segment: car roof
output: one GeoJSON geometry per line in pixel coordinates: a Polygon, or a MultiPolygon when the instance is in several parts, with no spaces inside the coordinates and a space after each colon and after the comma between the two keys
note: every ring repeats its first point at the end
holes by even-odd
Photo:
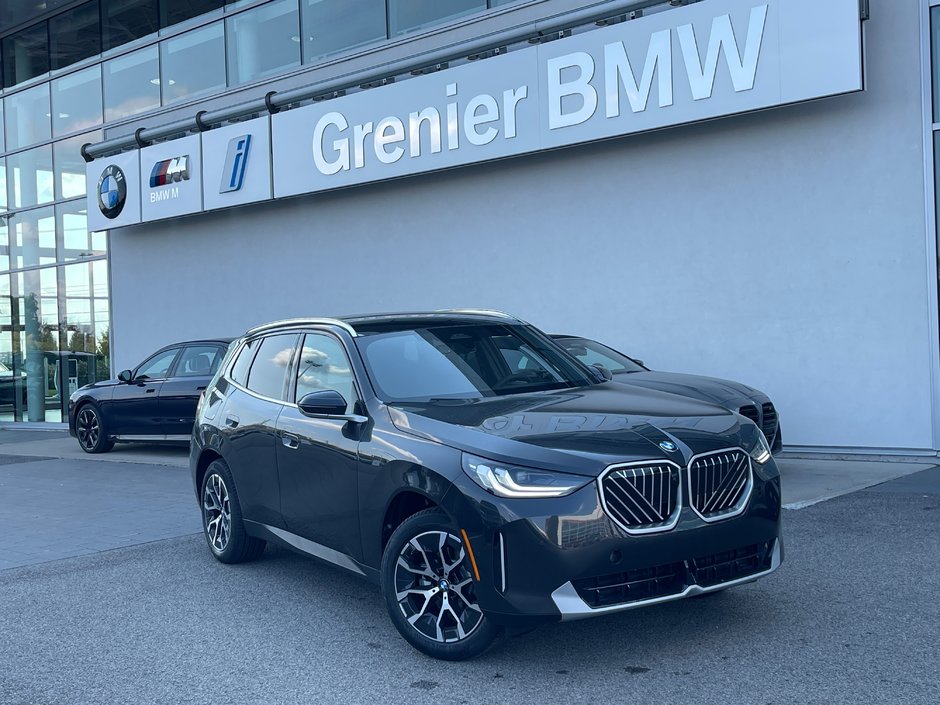
{"type": "Polygon", "coordinates": [[[346,315],[333,318],[298,318],[272,322],[250,329],[245,335],[251,335],[263,332],[314,325],[333,325],[344,329],[354,336],[360,333],[412,328],[429,324],[478,323],[484,322],[510,324],[523,324],[521,320],[504,312],[470,309],[456,309],[452,310],[405,312],[346,315]]]}
{"type": "Polygon", "coordinates": [[[230,337],[220,337],[218,338],[210,338],[184,341],[178,342],[164,346],[164,347],[159,350],[164,350],[177,347],[204,344],[217,344],[228,345],[236,338],[230,337]]]}

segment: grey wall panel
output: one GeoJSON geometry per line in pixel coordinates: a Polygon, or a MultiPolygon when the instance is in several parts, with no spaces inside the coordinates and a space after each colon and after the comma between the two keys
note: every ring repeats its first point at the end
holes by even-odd
{"type": "Polygon", "coordinates": [[[548,330],[591,335],[644,359],[656,368],[731,377],[768,391],[780,406],[786,443],[806,445],[925,449],[932,446],[929,321],[936,305],[927,298],[920,76],[917,3],[874,2],[868,28],[868,93],[431,175],[115,231],[111,240],[115,363],[118,369],[134,364],[155,347],[179,338],[236,333],[255,323],[286,316],[461,306],[507,309],[548,330]]]}

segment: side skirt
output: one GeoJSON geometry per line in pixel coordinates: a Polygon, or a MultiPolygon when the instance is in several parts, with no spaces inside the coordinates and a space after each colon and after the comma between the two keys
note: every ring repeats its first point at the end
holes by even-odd
{"type": "Polygon", "coordinates": [[[356,574],[376,584],[380,582],[379,570],[363,565],[348,555],[322,545],[284,529],[244,519],[245,528],[250,535],[267,540],[295,551],[304,555],[313,557],[356,574]]]}

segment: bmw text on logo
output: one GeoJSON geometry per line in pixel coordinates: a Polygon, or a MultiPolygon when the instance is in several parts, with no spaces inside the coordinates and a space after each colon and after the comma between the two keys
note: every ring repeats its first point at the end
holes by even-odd
{"type": "Polygon", "coordinates": [[[157,162],[152,169],[149,182],[151,189],[161,189],[156,191],[151,191],[149,196],[152,203],[180,198],[179,187],[174,184],[183,181],[188,181],[190,177],[189,168],[189,156],[187,155],[167,160],[157,162]],[[165,186],[171,186],[171,188],[159,188],[165,186]]]}
{"type": "Polygon", "coordinates": [[[220,186],[219,193],[224,193],[238,191],[242,188],[252,138],[249,133],[232,139],[229,143],[220,186]]]}
{"type": "Polygon", "coordinates": [[[117,165],[108,165],[99,178],[97,192],[99,209],[104,216],[109,219],[114,219],[122,212],[126,199],[126,180],[123,172],[117,165]]]}

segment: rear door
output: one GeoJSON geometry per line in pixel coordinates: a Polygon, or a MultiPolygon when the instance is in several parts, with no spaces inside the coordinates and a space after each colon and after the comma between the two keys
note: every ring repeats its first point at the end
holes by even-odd
{"type": "Polygon", "coordinates": [[[159,411],[159,394],[181,350],[178,346],[158,352],[143,362],[133,373],[132,381],[115,386],[111,401],[102,405],[105,423],[111,434],[133,436],[139,435],[158,436],[165,434],[163,419],[159,411]]]}
{"type": "Polygon", "coordinates": [[[170,436],[189,436],[192,432],[199,395],[204,390],[215,373],[225,353],[225,347],[219,344],[204,343],[185,346],[175,363],[171,376],[163,383],[159,393],[159,414],[164,420],[165,433],[170,436]]]}
{"type": "Polygon", "coordinates": [[[221,430],[223,455],[233,475],[244,517],[249,520],[276,527],[283,527],[280,505],[279,488],[275,445],[276,423],[283,407],[288,376],[287,372],[293,356],[298,333],[272,335],[248,341],[239,353],[230,371],[232,386],[220,415],[219,426],[221,430]]]}

